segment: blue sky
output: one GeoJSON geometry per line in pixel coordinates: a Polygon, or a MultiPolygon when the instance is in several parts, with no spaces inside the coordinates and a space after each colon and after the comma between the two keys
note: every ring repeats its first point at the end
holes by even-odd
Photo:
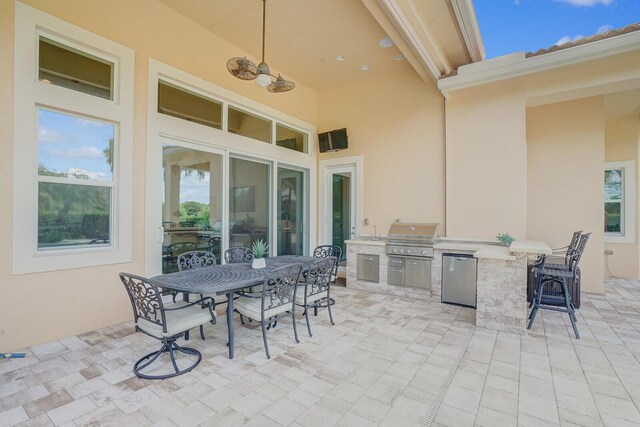
{"type": "Polygon", "coordinates": [[[487,59],[519,51],[527,52],[549,47],[560,41],[589,36],[613,28],[618,28],[633,23],[640,22],[640,0],[473,0],[486,52],[487,59]]]}
{"type": "Polygon", "coordinates": [[[114,138],[115,129],[114,125],[55,112],[43,109],[39,109],[38,114],[38,163],[53,172],[76,173],[87,174],[91,179],[104,180],[112,180],[112,173],[103,151],[108,147],[110,139],[114,138]]]}

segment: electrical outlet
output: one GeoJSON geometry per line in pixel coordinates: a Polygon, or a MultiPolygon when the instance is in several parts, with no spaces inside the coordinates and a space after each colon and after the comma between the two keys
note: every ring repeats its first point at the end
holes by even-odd
{"type": "Polygon", "coordinates": [[[605,250],[604,253],[606,255],[612,255],[614,254],[613,250],[605,250]]]}

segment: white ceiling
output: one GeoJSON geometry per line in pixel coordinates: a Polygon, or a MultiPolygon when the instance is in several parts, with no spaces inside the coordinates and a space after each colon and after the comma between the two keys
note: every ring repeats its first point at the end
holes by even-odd
{"type": "MultiPolygon", "coordinates": [[[[303,84],[318,92],[349,84],[363,79],[394,74],[404,75],[411,67],[407,60],[397,61],[393,57],[401,53],[396,46],[384,49],[378,46],[378,41],[387,35],[360,0],[267,0],[265,61],[271,68],[272,75],[279,72],[286,78],[303,84]],[[345,60],[341,62],[335,60],[336,55],[345,55],[345,60]],[[364,65],[370,65],[370,71],[363,71],[359,68],[364,65]]],[[[184,16],[249,53],[256,64],[260,62],[262,25],[262,0],[158,0],[184,16]]]]}

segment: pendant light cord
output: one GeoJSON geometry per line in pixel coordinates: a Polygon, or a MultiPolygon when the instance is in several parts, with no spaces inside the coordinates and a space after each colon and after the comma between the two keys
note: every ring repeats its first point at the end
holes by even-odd
{"type": "Polygon", "coordinates": [[[262,61],[264,64],[265,52],[265,37],[266,17],[266,0],[263,0],[263,8],[262,37],[262,61]]]}

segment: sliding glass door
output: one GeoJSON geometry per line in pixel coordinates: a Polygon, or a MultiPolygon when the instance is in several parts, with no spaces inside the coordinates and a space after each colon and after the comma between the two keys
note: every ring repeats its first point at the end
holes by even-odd
{"type": "Polygon", "coordinates": [[[277,220],[278,228],[278,255],[304,255],[304,225],[305,212],[304,208],[305,194],[305,172],[279,167],[278,172],[277,186],[278,194],[277,200],[278,206],[278,216],[277,220]]]}
{"type": "Polygon", "coordinates": [[[183,252],[194,250],[205,250],[214,253],[219,264],[222,245],[222,199],[223,155],[177,146],[163,146],[163,151],[164,195],[162,208],[163,232],[162,273],[177,271],[176,259],[183,252]]]}
{"type": "MultiPolygon", "coordinates": [[[[231,157],[229,161],[229,247],[251,247],[252,243],[261,239],[269,244],[270,216],[270,186],[271,169],[270,164],[231,157]]],[[[269,253],[274,254],[270,249],[269,253]]]]}

